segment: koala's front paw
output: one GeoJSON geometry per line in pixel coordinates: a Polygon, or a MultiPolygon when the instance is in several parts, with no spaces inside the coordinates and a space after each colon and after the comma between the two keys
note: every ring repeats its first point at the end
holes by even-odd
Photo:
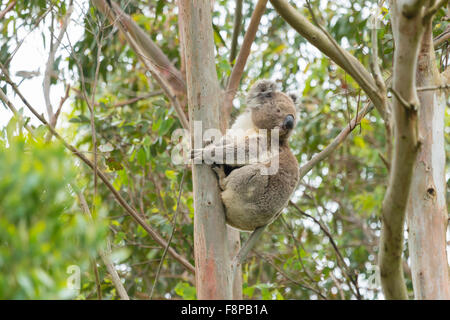
{"type": "Polygon", "coordinates": [[[211,168],[220,178],[223,175],[225,175],[224,168],[224,166],[222,165],[217,164],[213,163],[211,166],[211,168]]]}
{"type": "Polygon", "coordinates": [[[222,191],[225,190],[226,186],[225,180],[226,176],[224,168],[224,165],[220,165],[214,164],[212,166],[211,164],[211,169],[215,172],[218,178],[219,184],[219,186],[222,191]]]}

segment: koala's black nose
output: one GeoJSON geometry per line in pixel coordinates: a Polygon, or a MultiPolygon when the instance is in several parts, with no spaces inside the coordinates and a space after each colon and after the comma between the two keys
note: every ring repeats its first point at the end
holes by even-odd
{"type": "Polygon", "coordinates": [[[294,125],[294,117],[292,115],[288,115],[284,120],[283,123],[283,128],[286,129],[290,130],[293,129],[294,125]]]}

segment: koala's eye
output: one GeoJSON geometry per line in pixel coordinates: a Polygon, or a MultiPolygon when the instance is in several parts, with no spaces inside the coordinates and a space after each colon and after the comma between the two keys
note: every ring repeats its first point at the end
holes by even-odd
{"type": "Polygon", "coordinates": [[[280,114],[281,110],[279,108],[276,110],[278,114],[279,112],[280,114]]]}

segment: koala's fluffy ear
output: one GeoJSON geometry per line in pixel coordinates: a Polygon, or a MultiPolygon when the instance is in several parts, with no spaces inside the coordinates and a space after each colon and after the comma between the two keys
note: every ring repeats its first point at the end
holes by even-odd
{"type": "Polygon", "coordinates": [[[256,82],[252,87],[250,91],[254,91],[255,93],[274,92],[277,90],[277,84],[273,81],[267,79],[263,79],[256,82]]]}
{"type": "Polygon", "coordinates": [[[256,82],[251,88],[247,96],[246,102],[249,107],[256,107],[258,104],[257,98],[264,98],[271,95],[272,93],[277,91],[277,84],[273,81],[267,79],[263,79],[256,82]]]}
{"type": "Polygon", "coordinates": [[[300,105],[300,99],[298,95],[294,92],[290,92],[289,94],[288,92],[288,95],[292,100],[296,108],[298,108],[300,105]]]}

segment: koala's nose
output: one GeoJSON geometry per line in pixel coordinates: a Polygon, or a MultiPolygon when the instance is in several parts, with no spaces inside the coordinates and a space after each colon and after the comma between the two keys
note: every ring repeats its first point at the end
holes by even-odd
{"type": "Polygon", "coordinates": [[[284,119],[283,124],[283,128],[289,130],[293,129],[294,125],[294,117],[291,115],[289,115],[284,119]]]}

